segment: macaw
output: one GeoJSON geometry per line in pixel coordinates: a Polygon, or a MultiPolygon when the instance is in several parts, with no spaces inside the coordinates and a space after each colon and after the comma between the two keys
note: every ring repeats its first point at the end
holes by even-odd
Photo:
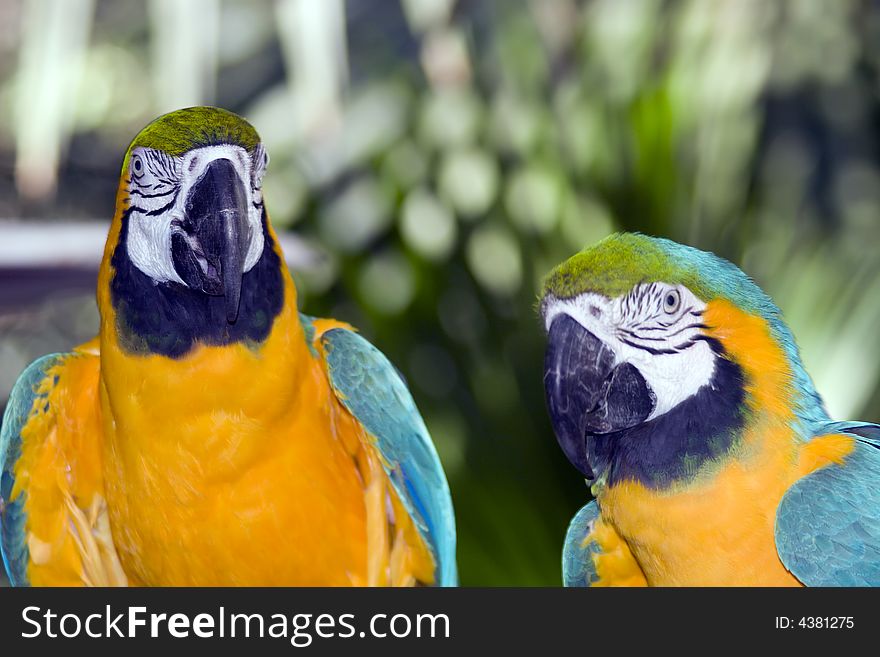
{"type": "Polygon", "coordinates": [[[880,426],[861,422],[832,422],[801,361],[795,341],[778,308],[746,274],[718,256],[667,240],[638,234],[615,234],[572,257],[548,274],[539,307],[548,339],[545,355],[544,384],[551,423],[563,452],[586,479],[594,497],[572,519],[563,545],[563,582],[568,586],[689,586],[693,585],[830,586],[880,585],[880,426]]]}
{"type": "Polygon", "coordinates": [[[137,134],[124,157],[115,210],[98,277],[99,335],[68,353],[45,356],[27,367],[11,394],[0,434],[0,546],[10,581],[21,585],[456,585],[455,524],[447,481],[425,425],[402,378],[385,356],[345,323],[299,314],[296,290],[263,204],[262,179],[269,159],[255,129],[241,117],[219,108],[193,107],[162,115],[137,134]]]}

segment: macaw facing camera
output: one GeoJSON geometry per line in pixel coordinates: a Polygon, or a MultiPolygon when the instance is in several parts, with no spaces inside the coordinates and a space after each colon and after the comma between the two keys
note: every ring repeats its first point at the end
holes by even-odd
{"type": "Polygon", "coordinates": [[[68,353],[45,356],[26,368],[11,394],[0,436],[0,545],[6,570],[14,585],[456,585],[455,524],[449,489],[430,436],[403,379],[379,351],[343,322],[308,317],[297,312],[296,291],[264,206],[261,182],[269,160],[256,130],[241,117],[219,108],[193,107],[161,116],[139,132],[124,157],[116,204],[98,280],[99,335],[68,353]]]}

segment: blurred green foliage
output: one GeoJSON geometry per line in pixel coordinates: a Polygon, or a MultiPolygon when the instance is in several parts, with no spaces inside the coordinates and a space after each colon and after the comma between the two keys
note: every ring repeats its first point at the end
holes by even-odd
{"type": "MultiPolygon", "coordinates": [[[[91,39],[83,52],[81,92],[56,195],[38,202],[3,192],[2,212],[48,217],[76,207],[109,217],[118,161],[127,137],[177,98],[168,80],[147,90],[148,52],[154,41],[201,62],[193,78],[203,81],[193,102],[215,102],[246,115],[262,133],[272,158],[264,189],[275,226],[291,229],[322,254],[319,264],[295,271],[304,311],[349,320],[388,354],[408,380],[447,470],[457,512],[461,579],[464,585],[557,585],[561,542],[568,520],[589,495],[559,451],[546,417],[542,385],[543,334],[534,309],[541,279],[556,263],[614,230],[635,230],[665,236],[725,255],[751,274],[780,304],[802,347],[806,364],[835,417],[880,420],[880,260],[880,176],[878,152],[880,7],[868,1],[606,0],[331,2],[314,17],[304,2],[199,2],[216,16],[214,45],[197,52],[174,41],[192,36],[183,27],[167,34],[168,3],[96,3],[91,39]],[[97,151],[107,156],[90,170],[105,197],[85,199],[64,187],[97,151]]],[[[0,103],[15,108],[22,69],[3,64],[0,103]]],[[[5,154],[21,129],[19,114],[4,113],[5,154]]],[[[152,79],[171,74],[154,56],[152,79]]]]}

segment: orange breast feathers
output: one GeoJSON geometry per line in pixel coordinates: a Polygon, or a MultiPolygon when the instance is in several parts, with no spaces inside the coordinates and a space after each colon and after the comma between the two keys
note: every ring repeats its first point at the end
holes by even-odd
{"type": "Polygon", "coordinates": [[[267,341],[256,350],[242,344],[199,348],[180,362],[158,356],[135,357],[122,353],[112,340],[103,341],[104,407],[109,410],[104,451],[107,496],[112,526],[126,529],[113,534],[124,568],[134,582],[154,584],[241,584],[356,585],[433,581],[432,559],[393,494],[373,448],[361,425],[341,406],[330,387],[322,360],[310,352],[294,305],[287,302],[267,341]],[[391,566],[392,538],[399,532],[394,570],[391,566]],[[385,504],[392,498],[396,510],[394,527],[385,504]]]}
{"type": "Polygon", "coordinates": [[[633,481],[622,482],[598,494],[603,519],[626,541],[650,585],[763,585],[796,586],[800,584],[782,565],[776,551],[774,532],[776,510],[783,495],[794,482],[817,468],[842,459],[852,448],[852,439],[834,434],[803,443],[791,429],[791,373],[785,354],[772,337],[765,320],[749,315],[725,301],[711,301],[704,316],[711,336],[719,340],[728,354],[743,368],[751,420],[738,446],[724,460],[704,465],[694,480],[663,490],[653,490],[633,481]]]}
{"type": "Polygon", "coordinates": [[[284,268],[285,302],[267,339],[258,345],[241,342],[220,347],[198,346],[181,359],[127,353],[117,341],[114,309],[109,297],[110,257],[119,234],[119,215],[109,236],[97,294],[102,315],[100,338],[56,367],[57,383],[49,393],[49,413],[36,409],[24,430],[23,454],[16,468],[18,489],[27,493],[25,507],[31,559],[28,570],[32,584],[257,585],[405,585],[434,582],[434,558],[389,483],[373,440],[337,399],[329,383],[320,349],[310,349],[297,313],[293,282],[284,268]]]}
{"type": "Polygon", "coordinates": [[[181,362],[157,356],[134,357],[121,352],[110,338],[98,357],[96,342],[84,353],[66,358],[45,381],[46,387],[58,376],[47,397],[49,413],[36,408],[23,434],[23,455],[16,467],[18,489],[27,493],[25,507],[31,562],[27,573],[33,585],[118,584],[159,585],[407,585],[434,582],[433,557],[389,484],[371,438],[333,395],[321,359],[310,352],[296,314],[286,308],[270,338],[259,351],[240,344],[222,348],[201,347],[181,362]]]}
{"type": "Polygon", "coordinates": [[[15,465],[15,482],[11,499],[25,494],[26,540],[29,553],[28,578],[32,586],[123,585],[128,581],[115,553],[104,494],[101,449],[101,410],[98,398],[99,382],[99,360],[94,351],[96,345],[91,343],[80,348],[52,368],[37,390],[38,394],[28,420],[22,431],[22,453],[15,465]]]}

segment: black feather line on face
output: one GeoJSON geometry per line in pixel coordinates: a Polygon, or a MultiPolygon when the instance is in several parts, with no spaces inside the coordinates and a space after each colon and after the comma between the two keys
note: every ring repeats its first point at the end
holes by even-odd
{"type": "Polygon", "coordinates": [[[145,213],[146,216],[156,216],[161,215],[173,208],[176,203],[177,198],[175,194],[175,196],[170,202],[163,206],[154,210],[145,213]]]}
{"type": "Polygon", "coordinates": [[[158,283],[135,267],[128,255],[126,247],[129,215],[138,208],[130,207],[123,214],[121,231],[111,261],[114,272],[111,282],[111,301],[116,312],[116,325],[119,343],[123,349],[133,354],[158,354],[174,358],[184,357],[197,343],[223,345],[238,342],[262,342],[267,338],[284,303],[284,286],[281,261],[273,247],[274,243],[268,230],[265,212],[262,218],[264,245],[263,252],[254,267],[243,275],[238,319],[231,325],[227,320],[224,296],[207,295],[175,282],[158,283]]]}
{"type": "Polygon", "coordinates": [[[653,355],[672,354],[678,353],[676,349],[668,348],[656,348],[636,343],[628,339],[618,336],[621,342],[627,345],[647,352],[653,355]]]}
{"type": "Polygon", "coordinates": [[[141,198],[150,199],[155,198],[159,198],[173,194],[178,190],[175,188],[168,191],[154,194],[148,194],[143,192],[138,189],[132,189],[131,192],[132,195],[136,195],[141,198]]]}

